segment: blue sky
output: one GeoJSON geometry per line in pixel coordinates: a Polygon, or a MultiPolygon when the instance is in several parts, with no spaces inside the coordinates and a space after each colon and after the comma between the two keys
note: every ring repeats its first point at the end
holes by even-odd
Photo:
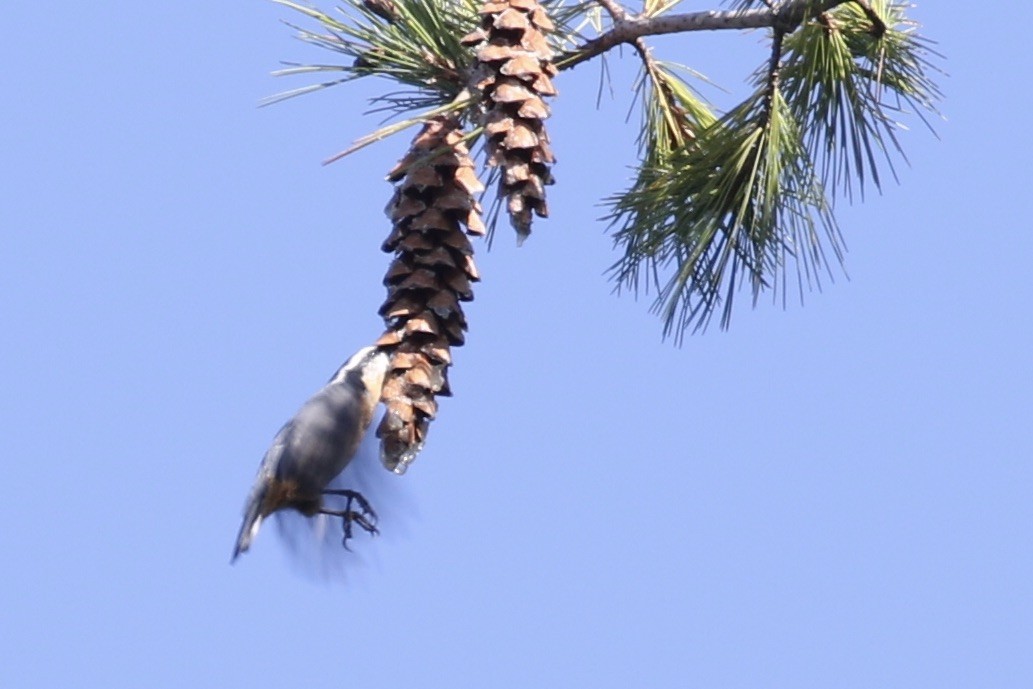
{"type": "MultiPolygon", "coordinates": [[[[615,67],[614,95],[595,109],[598,63],[562,77],[552,130],[558,158],[551,216],[519,251],[506,234],[478,260],[484,278],[468,311],[471,328],[427,448],[404,478],[387,482],[392,531],[372,543],[359,537],[341,585],[311,574],[318,554],[290,555],[271,524],[235,567],[227,564],[245,496],[265,447],[279,426],[352,352],[378,334],[389,187],[381,176],[404,151],[407,138],[392,139],[327,168],[318,163],[378,124],[361,113],[378,84],[349,86],[260,110],[258,99],[302,82],[270,79],[278,60],[328,59],[297,42],[279,20],[296,18],[271,3],[75,3],[58,0],[45,6],[17,3],[5,8],[0,244],[0,352],[7,488],[0,504],[0,687],[434,687],[535,686],[752,688],[1029,687],[1033,682],[1033,501],[1030,304],[1026,90],[1012,78],[1029,54],[1021,33],[1033,10],[1016,5],[1006,21],[976,21],[949,3],[923,3],[913,12],[949,59],[939,140],[919,129],[903,138],[912,163],[883,195],[839,210],[851,277],[788,309],[740,302],[730,332],[711,331],[677,348],[663,341],[647,301],[612,295],[603,271],[615,258],[596,201],[626,184],[635,128],[626,125],[631,69],[615,67]]],[[[661,44],[734,92],[766,52],[756,34],[688,37],[661,44]]]]}

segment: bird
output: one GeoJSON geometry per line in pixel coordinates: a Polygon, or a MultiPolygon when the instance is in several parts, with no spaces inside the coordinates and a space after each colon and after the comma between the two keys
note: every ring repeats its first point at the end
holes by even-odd
{"type": "Polygon", "coordinates": [[[245,504],[243,520],[230,563],[248,550],[264,519],[278,510],[293,509],[308,517],[323,514],[342,517],[344,524],[343,544],[346,549],[354,523],[372,535],[377,534],[376,513],[365,497],[356,491],[328,489],[328,485],[342,472],[355,455],[372,419],[389,365],[390,355],[383,349],[373,345],[360,349],[343,364],[326,384],[301,406],[298,411],[276,434],[260,465],[253,487],[245,504]],[[329,509],[323,502],[324,495],[337,495],[347,498],[344,510],[329,509]]]}

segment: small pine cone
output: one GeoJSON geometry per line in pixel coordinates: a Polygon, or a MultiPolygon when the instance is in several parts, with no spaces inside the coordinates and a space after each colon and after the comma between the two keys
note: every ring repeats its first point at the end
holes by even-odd
{"type": "Polygon", "coordinates": [[[689,145],[696,141],[697,137],[693,121],[674,93],[670,85],[662,81],[659,86],[664,100],[667,104],[673,116],[669,118],[663,117],[660,125],[666,130],[665,135],[668,140],[679,143],[683,146],[689,145]]]}
{"type": "Polygon", "coordinates": [[[423,447],[430,422],[437,414],[436,395],[451,395],[446,374],[451,361],[450,347],[463,345],[467,324],[460,302],[473,300],[471,284],[479,279],[470,242],[462,228],[470,235],[484,235],[485,229],[480,214],[481,208],[474,195],[484,191],[456,121],[442,116],[429,121],[414,139],[409,152],[387,176],[396,186],[394,196],[385,210],[394,227],[381,248],[395,256],[384,279],[388,295],[380,311],[387,328],[377,344],[393,351],[381,398],[387,409],[376,435],[381,439],[381,460],[387,468],[401,475],[423,447]]]}
{"type": "Polygon", "coordinates": [[[488,141],[488,163],[501,168],[500,195],[506,198],[508,211],[520,244],[531,232],[532,213],[547,218],[548,212],[544,187],[553,182],[550,167],[555,161],[544,122],[550,113],[544,97],[557,95],[551,79],[558,73],[552,61],[553,53],[544,35],[555,27],[537,0],[489,0],[480,7],[481,25],[461,40],[465,45],[474,46],[477,61],[475,85],[483,94],[486,108],[484,123],[488,141]]]}
{"type": "Polygon", "coordinates": [[[398,12],[392,0],[363,0],[363,4],[366,9],[383,19],[389,23],[393,23],[397,20],[398,12]]]}

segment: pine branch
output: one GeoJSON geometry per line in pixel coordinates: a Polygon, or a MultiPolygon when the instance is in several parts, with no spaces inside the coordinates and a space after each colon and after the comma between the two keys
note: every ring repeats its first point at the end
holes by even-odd
{"type": "Polygon", "coordinates": [[[678,0],[645,0],[641,14],[631,13],[620,0],[494,0],[481,8],[482,0],[345,0],[344,21],[301,6],[298,0],[273,0],[307,15],[323,26],[320,32],[300,30],[301,39],[352,58],[351,65],[297,65],[281,73],[332,73],[332,80],[283,94],[287,98],[365,76],[383,76],[409,89],[376,98],[377,109],[404,118],[357,142],[359,147],[445,112],[464,125],[464,144],[484,137],[507,143],[492,155],[496,164],[505,162],[504,197],[542,202],[537,215],[545,216],[544,193],[551,153],[539,151],[534,184],[514,196],[522,161],[513,151],[529,151],[547,138],[541,123],[549,109],[539,98],[515,115],[535,119],[518,127],[513,112],[500,112],[483,122],[488,93],[500,80],[526,90],[528,81],[545,96],[555,92],[550,81],[558,69],[568,69],[626,43],[633,48],[644,69],[636,91],[644,106],[639,165],[629,188],[608,198],[614,242],[625,254],[610,270],[618,289],[656,291],[654,307],[664,318],[665,333],[679,340],[690,330],[702,330],[716,313],[726,328],[737,288],[750,285],[755,301],[763,291],[785,298],[794,271],[800,295],[822,283],[845,251],[832,212],[832,199],[880,185],[883,170],[895,176],[894,159],[903,158],[896,115],[934,113],[940,94],[930,77],[932,50],[905,15],[907,6],[898,0],[724,0],[724,9],[667,15],[678,0]],[[645,38],[670,33],[769,28],[772,52],[754,74],[754,92],[724,116],[712,111],[677,73],[685,68],[654,58],[645,38]],[[498,53],[519,33],[515,15],[503,16],[504,5],[539,6],[548,27],[536,41],[519,40],[519,58],[498,53]],[[540,55],[534,75],[522,50],[540,55]],[[542,58],[565,50],[545,68],[542,58]]]}
{"type": "MultiPolygon", "coordinates": [[[[656,291],[655,309],[664,319],[665,333],[679,341],[687,331],[702,331],[717,311],[723,328],[728,326],[733,295],[741,284],[750,284],[755,302],[763,291],[785,300],[793,271],[800,296],[832,275],[831,267],[843,260],[843,243],[831,211],[831,197],[863,188],[867,179],[880,186],[879,167],[893,172],[893,157],[904,155],[895,133],[901,126],[890,117],[893,111],[934,112],[939,93],[929,76],[928,46],[893,0],[851,1],[792,28],[788,22],[773,27],[770,57],[754,76],[757,89],[744,103],[667,155],[657,155],[661,146],[646,146],[634,185],[609,199],[615,242],[625,254],[610,270],[618,289],[656,291]]],[[[664,117],[647,117],[645,129],[663,134],[664,117]]],[[[657,112],[671,112],[657,97],[657,112]]]]}
{"type": "Polygon", "coordinates": [[[636,40],[648,36],[699,31],[724,30],[738,30],[760,28],[777,28],[789,34],[807,17],[820,14],[852,0],[790,0],[777,8],[736,9],[723,11],[713,10],[650,17],[642,16],[615,19],[612,28],[578,49],[569,52],[557,59],[556,64],[562,70],[572,68],[621,44],[634,44],[636,40]]]}

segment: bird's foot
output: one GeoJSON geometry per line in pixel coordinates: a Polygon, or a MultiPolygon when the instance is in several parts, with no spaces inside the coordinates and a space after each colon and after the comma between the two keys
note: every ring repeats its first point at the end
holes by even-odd
{"type": "Polygon", "coordinates": [[[349,551],[348,542],[353,536],[352,529],[352,524],[358,524],[363,530],[372,535],[378,535],[379,531],[376,526],[377,518],[376,512],[362,494],[356,491],[345,489],[341,490],[325,490],[324,494],[344,496],[346,500],[344,510],[335,510],[321,509],[322,513],[341,517],[343,521],[343,537],[342,544],[345,549],[349,551]],[[358,511],[352,508],[353,503],[358,505],[358,511]]]}

